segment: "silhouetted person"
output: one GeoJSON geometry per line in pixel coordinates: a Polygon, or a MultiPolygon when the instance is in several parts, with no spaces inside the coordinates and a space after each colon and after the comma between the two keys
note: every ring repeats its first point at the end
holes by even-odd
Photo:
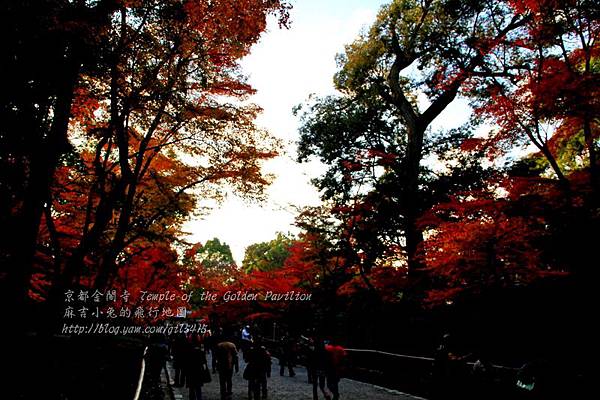
{"type": "Polygon", "coordinates": [[[255,339],[255,340],[251,347],[247,350],[246,357],[247,366],[244,372],[244,378],[248,380],[248,394],[249,400],[259,400],[262,391],[262,399],[267,399],[267,377],[270,377],[271,371],[271,357],[266,348],[262,346],[259,339],[255,339]]]}
{"type": "Polygon", "coordinates": [[[285,369],[287,365],[290,377],[294,377],[295,373],[293,368],[296,360],[296,344],[292,338],[288,336],[281,337],[280,346],[280,355],[279,359],[280,369],[280,376],[284,376],[285,369]]]}
{"type": "Polygon", "coordinates": [[[303,337],[303,340],[301,348],[301,353],[303,354],[306,361],[307,379],[309,384],[312,384],[313,380],[314,373],[312,359],[315,349],[315,337],[303,337]]]}
{"type": "Polygon", "coordinates": [[[186,386],[189,388],[189,400],[202,400],[202,388],[207,376],[210,377],[210,373],[208,369],[206,354],[198,336],[193,334],[190,340],[190,345],[188,349],[187,359],[185,365],[186,386]]]}
{"type": "Polygon", "coordinates": [[[434,398],[453,398],[459,393],[455,393],[460,384],[461,377],[459,372],[461,368],[461,362],[469,356],[457,356],[454,342],[449,334],[445,334],[435,352],[433,364],[432,377],[432,393],[434,398]]]}
{"type": "Polygon", "coordinates": [[[184,335],[182,334],[180,335],[176,335],[172,343],[171,348],[171,353],[173,360],[173,366],[175,374],[174,377],[173,386],[178,387],[182,387],[185,382],[185,376],[184,371],[187,354],[188,347],[188,343],[184,335]]]}
{"type": "Polygon", "coordinates": [[[325,367],[326,367],[326,381],[327,387],[331,393],[333,400],[339,400],[339,382],[342,376],[343,364],[345,359],[346,353],[343,347],[330,343],[325,345],[325,349],[327,356],[325,367]]]}
{"type": "Polygon", "coordinates": [[[323,340],[320,338],[315,338],[314,345],[308,355],[308,364],[311,366],[310,370],[312,374],[311,380],[313,388],[313,400],[318,400],[318,389],[320,389],[325,399],[329,399],[329,393],[327,392],[325,387],[326,383],[326,373],[328,366],[328,355],[323,340]]]}
{"type": "Polygon", "coordinates": [[[213,374],[217,372],[216,367],[216,352],[217,344],[223,341],[223,332],[222,328],[217,328],[205,341],[206,350],[210,352],[212,356],[211,359],[211,365],[213,374]]]}
{"type": "Polygon", "coordinates": [[[156,337],[151,339],[144,356],[146,364],[146,369],[154,390],[158,392],[160,389],[160,375],[165,368],[166,370],[166,363],[169,351],[166,341],[161,337],[156,337]]]}
{"type": "Polygon", "coordinates": [[[216,346],[214,357],[215,357],[216,366],[219,376],[221,400],[230,399],[232,394],[232,377],[234,369],[236,373],[239,372],[239,366],[237,354],[237,349],[234,343],[229,340],[224,340],[219,343],[216,346]]]}

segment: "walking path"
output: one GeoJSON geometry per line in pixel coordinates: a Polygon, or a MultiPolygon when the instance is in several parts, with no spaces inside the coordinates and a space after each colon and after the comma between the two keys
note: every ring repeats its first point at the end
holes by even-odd
{"type": "MultiPolygon", "coordinates": [[[[295,377],[285,376],[279,376],[279,364],[274,358],[271,377],[268,381],[268,400],[312,400],[312,386],[307,383],[307,373],[305,368],[301,367],[295,368],[295,377]]],[[[341,400],[422,400],[424,399],[396,391],[348,379],[342,379],[339,385],[341,400]]],[[[240,372],[233,375],[233,400],[247,400],[248,396],[247,383],[241,376],[245,365],[240,354],[240,372]]],[[[202,393],[203,400],[220,400],[218,379],[218,375],[214,374],[211,382],[203,386],[202,393]]],[[[188,400],[188,388],[172,387],[174,400],[188,400]]],[[[171,362],[168,362],[167,370],[172,381],[174,374],[171,362]]],[[[320,399],[324,398],[319,390],[320,399]]]]}

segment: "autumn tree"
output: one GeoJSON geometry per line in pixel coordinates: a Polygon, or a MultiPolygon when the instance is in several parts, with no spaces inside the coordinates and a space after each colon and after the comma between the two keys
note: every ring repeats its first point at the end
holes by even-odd
{"type": "MultiPolygon", "coordinates": [[[[239,71],[237,61],[247,53],[265,28],[267,14],[278,13],[282,24],[286,23],[288,6],[284,3],[255,1],[241,2],[224,0],[217,2],[192,1],[140,2],[111,2],[106,21],[98,21],[86,13],[87,2],[76,2],[79,7],[64,13],[70,18],[56,28],[75,29],[87,18],[102,24],[102,36],[93,25],[94,50],[89,56],[93,70],[79,69],[73,74],[64,119],[64,143],[70,142],[68,156],[63,159],[65,179],[49,190],[55,167],[46,165],[43,172],[48,174],[48,183],[43,191],[44,229],[49,235],[37,237],[39,223],[35,224],[36,243],[51,249],[56,297],[63,287],[82,283],[81,277],[89,274],[93,277],[89,284],[99,288],[108,286],[127,264],[129,250],[141,243],[154,243],[169,246],[177,241],[181,223],[195,206],[198,198],[219,199],[227,186],[246,196],[260,196],[269,179],[261,174],[260,161],[277,155],[277,142],[252,124],[260,109],[243,101],[253,91],[239,71]],[[78,223],[71,228],[69,247],[58,248],[61,229],[59,222],[71,218],[78,223]],[[62,196],[68,193],[77,198],[78,208],[60,211],[62,196]]],[[[27,288],[31,269],[25,265],[19,272],[24,281],[14,287],[27,288]]],[[[41,103],[35,104],[54,118],[60,114],[41,103]]],[[[7,97],[7,112],[21,112],[10,105],[11,98],[7,97]]],[[[23,8],[11,7],[16,12],[25,12],[30,5],[24,4],[23,8]]],[[[50,47],[48,51],[63,55],[64,51],[50,47]]],[[[24,241],[10,248],[28,247],[24,241]]],[[[108,2],[98,2],[95,6],[108,6],[108,2]]],[[[10,153],[3,161],[13,162],[10,153]]],[[[27,51],[16,46],[15,51],[27,51]]]]}
{"type": "MultiPolygon", "coordinates": [[[[568,173],[578,168],[576,164],[570,163],[561,150],[569,146],[574,150],[579,136],[583,145],[578,154],[587,164],[594,187],[597,176],[596,122],[598,114],[597,104],[598,78],[594,65],[598,20],[598,7],[589,2],[517,1],[510,3],[515,11],[527,13],[530,17],[523,29],[509,37],[501,44],[498,55],[488,67],[490,73],[475,77],[471,94],[477,113],[497,125],[482,144],[496,157],[503,153],[514,151],[515,147],[533,145],[543,158],[552,176],[556,177],[562,187],[568,189],[568,173]]],[[[571,160],[577,155],[571,153],[571,160]]]]}
{"type": "MultiPolygon", "coordinates": [[[[403,247],[409,269],[418,270],[421,264],[417,252],[423,236],[416,222],[421,210],[421,163],[425,155],[424,148],[430,125],[458,95],[461,88],[470,77],[483,72],[498,43],[526,22],[527,15],[512,12],[502,3],[493,5],[447,1],[395,1],[382,8],[371,29],[348,46],[339,59],[340,68],[335,78],[336,85],[346,102],[371,100],[370,105],[379,101],[398,122],[385,120],[396,132],[391,138],[392,142],[404,146],[399,153],[391,154],[401,171],[398,195],[402,200],[402,207],[397,210],[402,215],[403,247]]],[[[375,141],[379,132],[364,130],[364,135],[371,141],[375,141]]],[[[364,151],[383,151],[384,158],[391,156],[381,147],[366,147],[364,151]]],[[[315,144],[309,153],[318,154],[319,145],[315,144]]],[[[318,121],[322,115],[315,111],[313,119],[318,121]]],[[[306,133],[304,139],[308,144],[312,138],[306,133]]],[[[376,159],[381,158],[381,154],[374,153],[376,159]]],[[[346,185],[353,184],[351,179],[346,185]]]]}
{"type": "MultiPolygon", "coordinates": [[[[96,247],[107,229],[109,220],[118,214],[118,220],[107,251],[103,254],[96,285],[102,287],[115,270],[115,262],[126,241],[133,223],[132,212],[143,198],[143,188],[138,185],[147,174],[152,175],[152,166],[160,161],[159,155],[166,155],[167,162],[173,162],[182,179],[171,192],[165,191],[166,203],[175,202],[188,190],[199,187],[209,196],[219,196],[219,182],[235,185],[245,194],[256,195],[267,181],[261,175],[258,161],[275,155],[273,143],[253,127],[252,121],[258,110],[255,106],[237,106],[225,100],[226,96],[242,98],[253,91],[236,72],[236,60],[247,53],[251,45],[265,26],[265,14],[278,8],[275,4],[254,8],[243,30],[238,17],[232,18],[234,27],[218,22],[227,12],[244,13],[242,6],[228,8],[228,2],[216,3],[209,7],[202,2],[178,3],[163,2],[137,8],[121,8],[115,21],[113,38],[108,47],[110,69],[104,81],[90,80],[87,89],[90,94],[98,93],[100,102],[107,105],[101,118],[95,120],[94,125],[85,127],[94,142],[95,162],[105,168],[98,170],[98,185],[90,195],[90,202],[99,197],[93,216],[93,222],[67,266],[65,276],[67,281],[75,276],[83,258],[96,247]],[[180,154],[186,154],[200,161],[195,164],[183,161],[180,154]],[[206,15],[213,15],[208,21],[206,15]]],[[[152,224],[155,216],[151,216],[142,223],[152,224]]]]}
{"type": "MultiPolygon", "coordinates": [[[[61,166],[57,171],[51,194],[52,202],[45,210],[38,238],[38,246],[34,261],[34,284],[41,280],[46,282],[47,290],[39,291],[39,286],[32,292],[37,298],[48,299],[48,287],[60,287],[65,265],[80,245],[86,225],[90,223],[92,205],[90,205],[89,193],[93,190],[95,179],[91,153],[83,151],[83,160],[72,160],[70,165],[61,166]]],[[[109,286],[127,288],[127,282],[133,282],[141,271],[160,264],[141,262],[146,254],[169,254],[166,258],[171,258],[183,235],[181,228],[185,217],[193,210],[195,203],[192,196],[187,194],[179,197],[176,203],[166,195],[165,190],[178,181],[178,174],[168,174],[177,170],[161,169],[167,165],[178,165],[170,163],[157,163],[152,167],[153,178],[148,177],[140,183],[144,188],[144,196],[140,205],[133,213],[134,224],[131,228],[124,248],[118,260],[122,268],[110,279],[109,286]],[[136,260],[140,262],[140,269],[138,272],[136,260]],[[170,175],[159,180],[160,175],[170,175]],[[131,278],[122,280],[123,275],[131,278]],[[122,272],[123,267],[130,271],[122,272]]],[[[99,257],[95,252],[87,256],[74,284],[92,288],[97,278],[99,257]]],[[[178,285],[174,266],[178,264],[176,255],[168,270],[172,272],[172,284],[175,289],[178,285]]],[[[110,220],[109,229],[113,230],[118,220],[115,216],[110,220]]],[[[145,280],[138,280],[136,286],[139,290],[141,283],[145,280]]]]}
{"type": "Polygon", "coordinates": [[[0,178],[0,221],[2,225],[15,227],[9,239],[1,243],[0,262],[3,269],[2,294],[8,296],[1,303],[14,302],[21,306],[26,299],[39,225],[47,203],[53,176],[62,156],[69,152],[68,128],[75,89],[82,73],[95,75],[101,67],[96,57],[102,41],[108,38],[111,16],[118,6],[118,1],[104,0],[95,2],[49,0],[45,1],[4,1],[0,7],[0,23],[5,43],[0,62],[0,69],[7,80],[0,98],[0,117],[3,122],[0,132],[0,164],[2,171],[0,178]]]}
{"type": "Polygon", "coordinates": [[[593,200],[597,144],[595,54],[598,7],[590,2],[522,1],[475,2],[397,1],[383,8],[376,23],[339,57],[340,69],[335,79],[339,94],[307,104],[301,126],[300,159],[316,156],[329,168],[316,182],[331,210],[311,221],[316,229],[333,234],[327,246],[340,262],[333,267],[337,297],[330,301],[345,302],[339,313],[364,315],[361,305],[385,305],[410,321],[421,311],[405,307],[406,294],[415,294],[413,277],[423,277],[417,285],[417,305],[454,305],[435,309],[451,319],[465,310],[455,305],[477,309],[476,299],[485,298],[493,304],[508,293],[535,293],[533,287],[561,287],[554,295],[572,296],[568,311],[587,316],[597,275],[590,260],[594,258],[590,233],[598,229],[597,207],[593,200]],[[433,131],[432,123],[459,95],[471,100],[476,112],[468,125],[452,130],[433,131]],[[483,120],[491,125],[490,133],[476,127],[483,120]]]}
{"type": "Polygon", "coordinates": [[[430,292],[429,300],[443,302],[465,293],[481,293],[494,287],[512,288],[526,286],[544,277],[567,276],[577,282],[582,292],[590,290],[586,282],[595,280],[595,269],[589,265],[593,247],[588,233],[597,230],[597,163],[596,159],[597,145],[597,72],[593,67],[597,33],[598,7],[590,2],[517,1],[509,3],[514,12],[526,13],[529,17],[522,29],[514,32],[498,46],[497,56],[486,65],[487,71],[472,76],[468,91],[474,104],[477,118],[482,117],[493,125],[487,136],[463,142],[461,149],[464,154],[477,149],[486,151],[490,160],[499,166],[502,159],[508,166],[497,171],[480,190],[455,193],[451,200],[437,205],[424,215],[423,224],[429,228],[429,236],[423,246],[431,273],[436,276],[437,287],[430,292]]]}

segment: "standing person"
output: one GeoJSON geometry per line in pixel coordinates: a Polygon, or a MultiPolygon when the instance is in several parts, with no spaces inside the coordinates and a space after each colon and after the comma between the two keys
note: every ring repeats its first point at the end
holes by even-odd
{"type": "Polygon", "coordinates": [[[223,341],[223,332],[222,328],[218,327],[212,332],[210,337],[205,343],[207,347],[207,351],[210,351],[211,355],[211,365],[213,374],[217,373],[216,364],[216,354],[217,344],[223,341]]]}
{"type": "Polygon", "coordinates": [[[295,349],[296,351],[295,341],[289,336],[282,336],[280,343],[280,356],[279,360],[280,368],[280,376],[284,376],[285,368],[287,366],[289,373],[289,377],[294,377],[295,373],[293,368],[295,363],[295,349]]]}
{"type": "Polygon", "coordinates": [[[313,356],[315,349],[315,337],[303,337],[304,339],[303,344],[301,348],[301,352],[306,360],[306,368],[307,372],[308,384],[312,384],[313,382],[314,371],[313,362],[313,356]]]}
{"type": "Polygon", "coordinates": [[[445,334],[435,352],[433,364],[432,378],[433,390],[433,398],[452,398],[459,393],[454,393],[459,389],[461,376],[459,372],[463,361],[471,355],[458,356],[455,349],[455,345],[450,334],[445,334]]]}
{"type": "Polygon", "coordinates": [[[221,400],[231,399],[232,391],[232,381],[233,369],[237,374],[239,371],[239,366],[237,354],[237,349],[234,343],[229,340],[222,340],[216,345],[214,357],[219,377],[221,400]]]}
{"type": "Polygon", "coordinates": [[[188,343],[184,334],[177,334],[174,339],[171,346],[171,353],[173,360],[173,366],[175,374],[174,379],[173,386],[178,387],[184,386],[185,380],[185,374],[184,372],[186,360],[188,343]]]}
{"type": "Polygon", "coordinates": [[[154,390],[158,392],[160,391],[160,385],[161,373],[166,370],[166,363],[169,353],[168,344],[167,346],[166,339],[162,336],[158,336],[151,339],[144,356],[146,363],[147,372],[154,390]]]}
{"type": "Polygon", "coordinates": [[[327,352],[326,372],[325,370],[327,386],[332,395],[332,400],[339,400],[339,382],[342,376],[343,366],[346,355],[346,351],[342,346],[336,345],[331,342],[325,346],[326,354],[327,352]]]}
{"type": "Polygon", "coordinates": [[[257,337],[248,351],[246,360],[247,364],[246,368],[244,371],[244,379],[248,379],[248,396],[249,400],[259,400],[262,391],[262,400],[267,399],[267,377],[270,377],[271,373],[271,356],[265,347],[261,344],[259,339],[257,337]]]}
{"type": "Polygon", "coordinates": [[[251,347],[252,341],[252,336],[251,332],[250,327],[249,325],[245,325],[241,332],[241,343],[240,343],[242,352],[244,359],[246,356],[246,351],[251,347]]]}
{"type": "Polygon", "coordinates": [[[193,334],[190,339],[190,345],[188,349],[187,359],[185,373],[186,384],[189,390],[189,400],[202,400],[202,385],[210,379],[210,374],[207,363],[206,354],[202,344],[198,336],[193,334]]]}
{"type": "Polygon", "coordinates": [[[314,344],[308,356],[308,363],[311,367],[310,370],[312,374],[311,379],[313,391],[313,400],[318,400],[318,389],[320,389],[325,399],[331,399],[330,395],[326,389],[326,373],[328,361],[328,357],[324,342],[321,338],[317,337],[314,340],[314,344]]]}

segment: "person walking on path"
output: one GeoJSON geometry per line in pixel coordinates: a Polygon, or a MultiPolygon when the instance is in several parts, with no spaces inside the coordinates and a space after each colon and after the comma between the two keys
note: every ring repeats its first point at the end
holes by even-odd
{"type": "Polygon", "coordinates": [[[174,387],[183,387],[185,382],[185,375],[184,371],[185,367],[186,359],[188,352],[189,345],[184,334],[178,334],[174,339],[171,345],[171,354],[173,361],[173,367],[175,372],[173,384],[174,387]]]}
{"type": "Polygon", "coordinates": [[[189,400],[202,400],[202,385],[210,380],[210,372],[207,363],[206,354],[198,335],[193,335],[190,339],[190,345],[188,349],[187,360],[185,364],[185,375],[186,385],[189,390],[189,400]]]}
{"type": "Polygon", "coordinates": [[[260,400],[262,391],[262,400],[267,399],[267,377],[270,377],[271,371],[271,356],[265,347],[261,344],[259,339],[255,338],[253,345],[247,350],[246,357],[247,366],[244,371],[244,379],[248,379],[248,400],[260,400]]]}
{"type": "Polygon", "coordinates": [[[311,359],[313,353],[315,349],[315,340],[314,336],[305,337],[307,336],[301,336],[299,344],[299,353],[306,362],[307,378],[307,383],[312,385],[312,379],[314,374],[311,359]]]}
{"type": "Polygon", "coordinates": [[[229,340],[223,340],[216,345],[215,354],[216,367],[219,377],[220,390],[221,400],[226,400],[231,399],[232,393],[232,377],[234,369],[237,374],[239,371],[239,366],[237,354],[237,349],[234,343],[229,340]]]}
{"type": "Polygon", "coordinates": [[[244,358],[246,357],[246,353],[251,346],[252,345],[253,337],[251,333],[250,327],[251,326],[247,325],[242,329],[241,334],[241,340],[240,344],[242,352],[244,358]]]}
{"type": "Polygon", "coordinates": [[[296,353],[296,343],[292,338],[288,336],[281,337],[280,346],[280,356],[279,360],[280,368],[280,376],[284,376],[286,365],[289,372],[289,377],[294,377],[295,373],[293,368],[295,363],[296,353]]]}
{"type": "Polygon", "coordinates": [[[319,387],[325,399],[330,399],[330,395],[325,387],[326,383],[326,373],[328,361],[328,357],[324,342],[322,339],[317,337],[314,341],[313,345],[308,355],[308,362],[312,376],[311,375],[310,381],[312,382],[313,400],[319,400],[318,391],[319,387]]]}
{"type": "Polygon", "coordinates": [[[153,388],[152,391],[160,392],[160,377],[163,370],[166,370],[166,364],[169,353],[168,345],[165,337],[161,336],[149,338],[150,342],[148,345],[147,350],[144,356],[146,364],[146,371],[153,388]]]}
{"type": "Polygon", "coordinates": [[[339,382],[342,376],[346,352],[342,346],[336,345],[330,342],[331,343],[325,345],[325,350],[327,355],[325,367],[326,367],[326,377],[327,387],[332,395],[332,400],[338,400],[340,396],[339,393],[339,382]]]}
{"type": "Polygon", "coordinates": [[[471,355],[469,354],[460,356],[457,354],[455,342],[449,334],[445,334],[440,344],[435,352],[433,363],[432,380],[432,398],[436,399],[443,398],[453,398],[459,395],[461,383],[465,374],[462,370],[466,359],[471,355]]]}
{"type": "Polygon", "coordinates": [[[217,346],[223,339],[223,331],[221,327],[217,327],[214,332],[211,332],[209,336],[205,340],[205,348],[207,352],[210,352],[211,356],[211,366],[213,374],[217,373],[216,364],[216,352],[217,346]]]}

